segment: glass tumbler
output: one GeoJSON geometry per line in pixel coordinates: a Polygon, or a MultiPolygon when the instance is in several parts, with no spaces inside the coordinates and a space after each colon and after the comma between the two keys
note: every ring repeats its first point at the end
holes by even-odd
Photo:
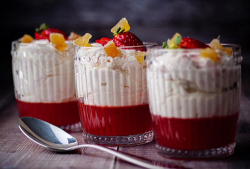
{"type": "Polygon", "coordinates": [[[228,156],[233,154],[235,146],[235,140],[240,107],[241,75],[241,65],[242,57],[239,45],[224,45],[225,49],[233,49],[230,54],[222,50],[216,50],[217,61],[213,61],[208,58],[202,57],[201,52],[205,52],[201,49],[163,49],[159,46],[148,50],[147,54],[148,58],[147,63],[147,82],[148,86],[149,102],[158,153],[166,157],[175,158],[187,158],[191,159],[204,158],[215,158],[228,156]]]}
{"type": "Polygon", "coordinates": [[[76,88],[81,122],[84,136],[86,142],[114,146],[120,146],[144,144],[152,141],[154,137],[152,129],[151,117],[149,109],[147,94],[146,71],[146,65],[144,60],[146,56],[146,52],[147,45],[142,45],[144,46],[122,47],[117,48],[121,55],[113,57],[108,56],[103,46],[84,47],[76,46],[75,59],[75,72],[76,88]]]}
{"type": "Polygon", "coordinates": [[[20,117],[28,116],[38,118],[53,124],[67,130],[77,130],[81,129],[76,96],[74,80],[74,62],[73,58],[74,52],[74,47],[72,42],[66,40],[67,48],[64,52],[59,51],[50,43],[46,40],[36,40],[31,43],[22,43],[18,41],[12,42],[12,48],[11,52],[12,56],[12,65],[15,95],[17,102],[18,109],[20,117]]]}

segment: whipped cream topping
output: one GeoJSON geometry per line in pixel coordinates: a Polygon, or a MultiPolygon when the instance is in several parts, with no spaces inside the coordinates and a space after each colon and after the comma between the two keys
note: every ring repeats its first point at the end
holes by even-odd
{"type": "Polygon", "coordinates": [[[239,110],[239,99],[241,71],[241,66],[235,64],[233,56],[229,56],[224,52],[217,52],[221,61],[216,63],[209,59],[199,56],[199,50],[189,50],[187,51],[183,50],[180,52],[170,52],[159,55],[160,56],[151,57],[148,63],[147,77],[149,97],[151,112],[154,114],[166,117],[186,118],[209,117],[218,115],[220,116],[235,113],[239,110]]]}
{"type": "MultiPolygon", "coordinates": [[[[149,65],[150,69],[156,69],[156,71],[162,71],[164,74],[164,78],[170,82],[168,83],[175,83],[174,87],[175,86],[180,86],[182,85],[184,89],[188,86],[193,89],[206,92],[214,92],[223,90],[234,85],[234,82],[239,81],[240,77],[240,72],[239,70],[240,66],[235,66],[235,64],[233,56],[229,56],[224,52],[219,52],[219,57],[221,58],[219,63],[214,62],[208,58],[206,58],[199,56],[199,51],[191,53],[182,52],[176,53],[166,53],[161,56],[157,57],[153,60],[151,65],[149,65]]],[[[155,76],[161,76],[160,74],[155,76]]]]}
{"type": "Polygon", "coordinates": [[[78,98],[84,101],[84,103],[88,105],[109,106],[120,106],[139,105],[148,103],[147,98],[146,71],[146,67],[145,64],[140,64],[135,57],[137,51],[133,50],[122,50],[122,57],[108,57],[103,47],[100,47],[95,44],[92,45],[95,47],[85,48],[80,47],[76,50],[75,63],[76,80],[77,94],[78,98]]]}
{"type": "Polygon", "coordinates": [[[85,64],[90,65],[93,67],[105,67],[114,69],[118,69],[129,63],[134,62],[139,64],[143,66],[147,65],[146,64],[145,62],[139,63],[138,62],[135,56],[140,52],[141,51],[139,51],[132,49],[121,49],[122,55],[121,57],[114,57],[107,56],[103,46],[102,45],[97,43],[92,43],[93,47],[81,48],[80,46],[79,50],[77,50],[76,54],[80,60],[83,56],[84,60],[82,60],[85,64]]]}
{"type": "Polygon", "coordinates": [[[15,89],[16,98],[22,101],[33,102],[42,102],[46,103],[55,102],[60,102],[71,101],[76,100],[74,84],[74,61],[73,63],[74,47],[71,41],[67,41],[67,49],[63,52],[56,50],[53,44],[46,40],[36,40],[31,43],[21,43],[15,42],[18,48],[12,48],[13,64],[13,74],[15,89]]]}

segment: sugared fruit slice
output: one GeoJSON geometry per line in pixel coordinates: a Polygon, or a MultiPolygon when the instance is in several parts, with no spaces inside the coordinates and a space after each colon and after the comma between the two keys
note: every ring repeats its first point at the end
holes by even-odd
{"type": "Polygon", "coordinates": [[[33,40],[33,37],[27,34],[25,34],[21,39],[21,43],[29,43],[33,42],[34,38],[33,40]]]}
{"type": "Polygon", "coordinates": [[[163,42],[162,47],[165,48],[173,49],[176,48],[180,48],[179,45],[180,44],[182,40],[182,36],[178,33],[175,33],[175,34],[172,38],[167,40],[167,42],[163,42]]]}
{"type": "Polygon", "coordinates": [[[200,53],[201,58],[202,57],[209,58],[213,61],[215,62],[219,61],[218,53],[213,49],[209,48],[205,48],[207,49],[202,49],[200,53]]]}
{"type": "Polygon", "coordinates": [[[213,49],[217,49],[221,50],[225,52],[226,52],[230,57],[232,53],[232,49],[230,48],[224,48],[221,44],[218,39],[214,39],[210,42],[209,46],[213,49]]]}
{"type": "Polygon", "coordinates": [[[130,26],[126,18],[122,18],[111,30],[111,31],[113,34],[116,33],[117,29],[120,27],[122,31],[124,28],[124,32],[128,32],[130,30],[130,26]]]}
{"type": "Polygon", "coordinates": [[[135,58],[136,56],[137,61],[141,64],[144,64],[145,62],[145,60],[146,52],[137,52],[135,58]]]}
{"type": "Polygon", "coordinates": [[[89,44],[89,41],[92,36],[91,34],[87,33],[85,35],[79,38],[76,39],[76,41],[75,39],[73,43],[76,45],[86,47],[90,47],[93,45],[89,44]]]}
{"type": "Polygon", "coordinates": [[[61,51],[63,51],[67,48],[67,44],[65,42],[64,36],[62,34],[58,33],[51,33],[50,35],[50,39],[51,43],[55,45],[55,48],[61,51]]]}
{"type": "Polygon", "coordinates": [[[121,51],[117,48],[113,42],[114,41],[109,41],[104,47],[104,49],[107,55],[113,57],[113,58],[116,57],[120,57],[122,55],[121,51]]]}
{"type": "Polygon", "coordinates": [[[214,49],[222,49],[223,47],[221,44],[218,39],[214,39],[210,42],[209,46],[214,49]]]}
{"type": "Polygon", "coordinates": [[[74,40],[82,36],[75,33],[76,32],[71,32],[69,36],[68,35],[68,40],[74,40]]]}

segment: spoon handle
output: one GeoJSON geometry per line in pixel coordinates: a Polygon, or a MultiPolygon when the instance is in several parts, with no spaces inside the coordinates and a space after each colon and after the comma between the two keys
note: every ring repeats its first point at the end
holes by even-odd
{"type": "Polygon", "coordinates": [[[85,147],[95,148],[111,154],[116,156],[117,157],[118,157],[123,160],[133,164],[139,166],[146,168],[153,169],[166,169],[164,166],[164,168],[162,167],[150,164],[151,163],[147,161],[139,158],[133,157],[129,155],[125,154],[123,154],[114,150],[97,145],[89,144],[82,144],[84,145],[80,145],[69,148],[69,150],[71,150],[79,148],[87,148],[85,147]]]}

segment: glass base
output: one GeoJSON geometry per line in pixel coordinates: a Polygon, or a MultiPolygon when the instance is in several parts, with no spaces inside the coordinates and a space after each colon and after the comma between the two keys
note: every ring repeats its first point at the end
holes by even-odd
{"type": "Polygon", "coordinates": [[[233,143],[226,146],[218,148],[203,150],[194,150],[196,151],[188,150],[180,150],[163,147],[157,144],[156,145],[157,150],[160,155],[166,157],[170,158],[187,159],[205,159],[210,158],[208,159],[215,158],[221,158],[229,156],[233,154],[234,153],[235,143],[233,143]]]}
{"type": "Polygon", "coordinates": [[[79,122],[74,124],[63,126],[59,126],[60,128],[66,131],[70,132],[74,132],[81,131],[82,130],[81,125],[81,123],[79,122]]]}
{"type": "Polygon", "coordinates": [[[151,131],[140,134],[135,135],[121,136],[100,136],[84,133],[83,134],[84,137],[86,142],[88,143],[92,143],[97,144],[111,146],[129,146],[145,144],[150,142],[153,141],[154,137],[154,134],[152,130],[151,131]]]}

